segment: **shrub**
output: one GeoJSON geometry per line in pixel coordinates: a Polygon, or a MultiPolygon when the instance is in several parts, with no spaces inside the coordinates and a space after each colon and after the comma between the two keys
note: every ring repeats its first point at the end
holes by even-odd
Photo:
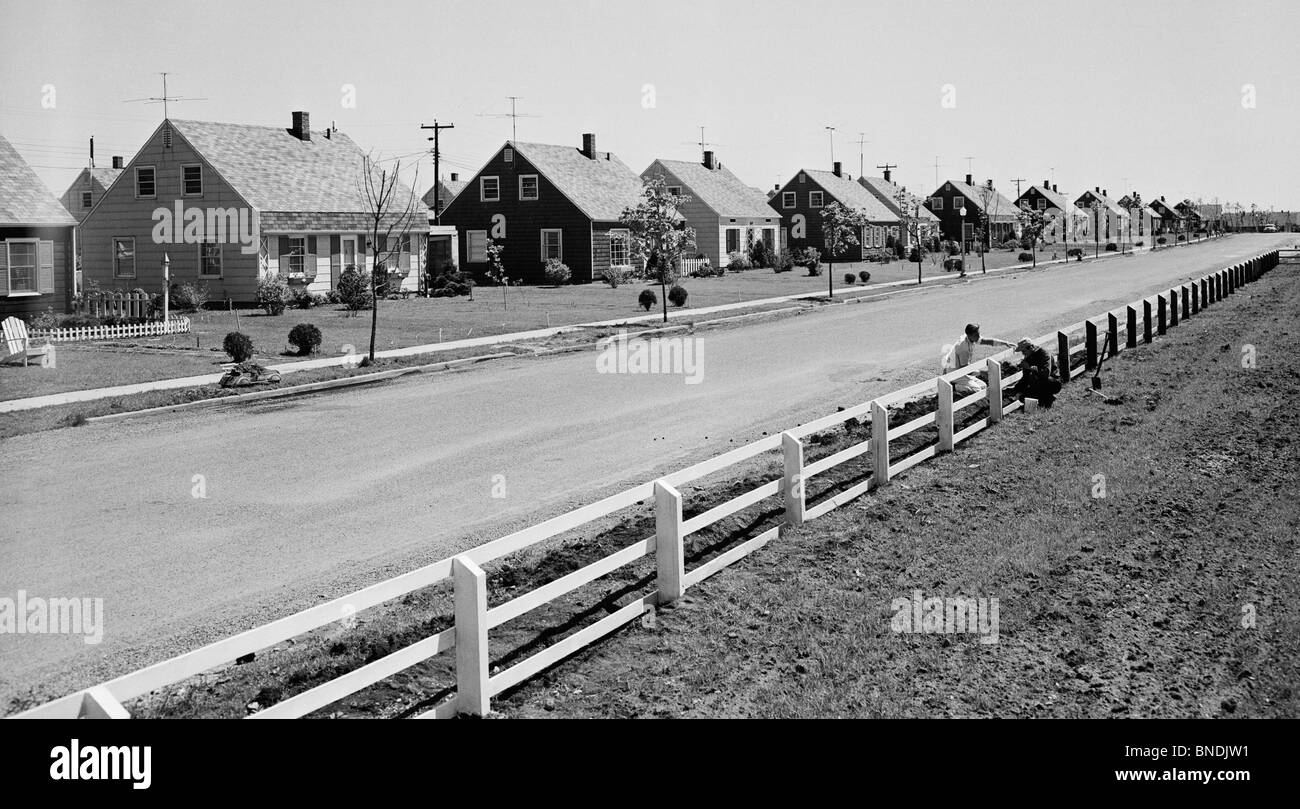
{"type": "Polygon", "coordinates": [[[959,257],[950,257],[945,260],[943,266],[946,271],[963,271],[964,265],[963,259],[959,257]]]}
{"type": "Polygon", "coordinates": [[[1167,237],[1161,236],[1156,239],[1156,243],[1159,245],[1163,245],[1167,243],[1167,237]]]}
{"type": "Polygon", "coordinates": [[[300,323],[293,327],[288,334],[288,342],[297,348],[299,357],[308,355],[321,345],[322,335],[318,327],[309,323],[300,323]]]}
{"type": "Polygon", "coordinates": [[[796,262],[795,255],[788,249],[782,249],[779,256],[776,261],[774,267],[774,272],[787,272],[792,270],[796,262]]]}
{"type": "Polygon", "coordinates": [[[1028,236],[1023,236],[1017,240],[1018,248],[1025,251],[1031,251],[1033,248],[1034,239],[1028,236]]]}
{"type": "Polygon", "coordinates": [[[907,258],[908,262],[915,263],[920,261],[922,257],[919,246],[912,246],[909,251],[907,258]]]}
{"type": "Polygon", "coordinates": [[[1022,249],[1020,240],[1014,237],[1012,237],[1005,240],[999,246],[1010,251],[1022,249]]]}
{"type": "Polygon", "coordinates": [[[32,329],[51,330],[59,327],[59,318],[54,311],[52,305],[44,312],[34,317],[31,321],[32,329]]]}
{"type": "Polygon", "coordinates": [[[625,282],[629,280],[632,274],[632,270],[627,267],[610,267],[603,271],[603,280],[612,288],[616,288],[625,282]]]}
{"type": "Polygon", "coordinates": [[[546,261],[544,269],[544,274],[547,280],[552,284],[557,286],[567,284],[571,278],[571,270],[559,259],[555,258],[551,258],[546,261]]]}
{"type": "Polygon", "coordinates": [[[752,269],[753,265],[749,258],[744,252],[737,251],[728,254],[727,269],[733,272],[737,272],[752,269]]]}
{"type": "Polygon", "coordinates": [[[1029,252],[1020,252],[1018,255],[1018,261],[1023,262],[1032,262],[1034,258],[1033,254],[1029,252]]]}
{"type": "Polygon", "coordinates": [[[1118,250],[1117,244],[1113,242],[1109,242],[1104,246],[1104,250],[1108,252],[1114,252],[1118,250]]]}
{"type": "Polygon", "coordinates": [[[280,315],[285,311],[288,295],[288,290],[284,282],[277,276],[269,276],[260,282],[257,289],[257,303],[269,315],[280,315]]]}
{"type": "Polygon", "coordinates": [[[668,299],[674,306],[681,307],[685,305],[688,297],[688,291],[683,287],[679,285],[671,288],[667,294],[668,299]]]}
{"type": "Polygon", "coordinates": [[[894,252],[890,249],[879,249],[864,250],[863,260],[882,264],[887,263],[894,258],[894,252]]]}
{"type": "Polygon", "coordinates": [[[238,332],[229,332],[223,340],[223,350],[237,363],[243,363],[250,359],[254,352],[254,347],[250,338],[245,334],[238,332]]]}
{"type": "Polygon", "coordinates": [[[820,253],[814,248],[810,247],[806,247],[792,253],[793,266],[807,267],[808,275],[813,276],[820,275],[820,253]]]}
{"type": "Polygon", "coordinates": [[[1137,247],[1143,247],[1144,245],[1144,241],[1140,240],[1139,240],[1134,243],[1136,248],[1137,247]]]}
{"type": "Polygon", "coordinates": [[[1182,242],[1186,241],[1186,237],[1184,234],[1180,234],[1176,237],[1178,242],[1182,242]]]}
{"type": "Polygon", "coordinates": [[[178,311],[185,312],[193,312],[203,308],[208,301],[209,296],[206,286],[202,283],[191,283],[187,282],[177,285],[173,285],[170,294],[170,305],[178,311]]]}
{"type": "Polygon", "coordinates": [[[954,256],[961,253],[961,246],[957,241],[951,240],[947,240],[943,242],[943,250],[950,256],[954,256]]]}
{"type": "Polygon", "coordinates": [[[772,250],[765,241],[760,239],[753,244],[749,253],[749,257],[752,267],[757,268],[773,267],[776,262],[777,258],[772,250]]]}
{"type": "Polygon", "coordinates": [[[871,277],[871,272],[864,270],[859,272],[858,276],[860,280],[864,284],[869,282],[871,277]]]}
{"type": "Polygon", "coordinates": [[[428,286],[429,294],[434,297],[454,297],[472,294],[474,282],[469,274],[456,271],[454,268],[449,267],[444,269],[430,281],[428,286]]]}
{"type": "Polygon", "coordinates": [[[302,309],[309,309],[316,304],[317,300],[320,296],[311,294],[305,286],[296,285],[288,291],[286,299],[287,304],[295,308],[302,309]]]}
{"type": "Polygon", "coordinates": [[[853,284],[856,280],[857,276],[852,272],[848,272],[844,274],[844,284],[853,284]]]}
{"type": "Polygon", "coordinates": [[[1067,258],[1074,257],[1077,261],[1081,261],[1083,256],[1083,252],[1082,248],[1070,248],[1067,252],[1067,258]]]}
{"type": "Polygon", "coordinates": [[[657,296],[653,290],[649,289],[644,289],[639,293],[638,300],[638,304],[647,312],[658,303],[657,296]]]}
{"type": "Polygon", "coordinates": [[[347,307],[352,312],[370,308],[372,300],[368,282],[363,274],[354,269],[347,269],[340,275],[336,291],[339,301],[347,307]]]}

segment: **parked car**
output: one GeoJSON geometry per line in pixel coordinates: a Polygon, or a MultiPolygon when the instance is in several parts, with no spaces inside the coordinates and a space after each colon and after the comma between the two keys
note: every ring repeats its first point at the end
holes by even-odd
{"type": "Polygon", "coordinates": [[[1269,233],[1274,233],[1278,232],[1278,228],[1276,224],[1272,223],[1266,223],[1262,228],[1262,232],[1269,233]]]}

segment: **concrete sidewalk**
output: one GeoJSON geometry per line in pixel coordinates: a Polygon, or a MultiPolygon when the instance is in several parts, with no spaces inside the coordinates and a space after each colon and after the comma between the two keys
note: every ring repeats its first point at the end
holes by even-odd
{"type": "MultiPolygon", "coordinates": [[[[489,347],[512,342],[542,339],[583,330],[662,321],[662,312],[632,317],[563,326],[380,351],[375,352],[376,358],[397,358],[454,351],[478,347],[489,347]]],[[[218,383],[223,374],[215,374],[158,380],[134,384],[59,393],[0,402],[0,413],[14,412],[154,391],[196,387],[218,383]]],[[[696,319],[700,316],[755,308],[819,296],[815,293],[804,292],[795,294],[695,309],[678,309],[668,311],[669,320],[696,319]]],[[[281,374],[340,366],[357,362],[357,354],[310,359],[267,366],[281,374]]],[[[878,295],[880,290],[901,291],[918,287],[917,283],[907,280],[872,285],[868,295],[859,295],[864,289],[858,286],[842,286],[835,290],[835,297],[845,302],[878,295]]],[[[1030,264],[1017,264],[980,273],[968,268],[966,278],[1031,269],[1030,264]]],[[[924,281],[955,282],[960,276],[949,273],[922,277],[924,281]]],[[[1102,253],[1097,259],[1149,252],[1153,248],[1145,247],[1125,253],[1102,253]]],[[[1039,267],[1069,263],[1069,258],[1037,262],[1039,267]]],[[[1096,259],[1085,257],[1085,263],[1096,259]]]]}

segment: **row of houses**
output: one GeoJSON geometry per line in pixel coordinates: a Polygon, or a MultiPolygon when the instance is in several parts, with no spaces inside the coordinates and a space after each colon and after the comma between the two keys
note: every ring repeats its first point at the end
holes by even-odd
{"type": "MultiPolygon", "coordinates": [[[[682,196],[683,225],[695,229],[698,256],[717,265],[763,241],[771,250],[813,248],[825,255],[821,211],[834,202],[860,212],[867,223],[842,261],[860,261],[869,250],[908,247],[917,236],[996,244],[1019,232],[1018,211],[1027,206],[1049,214],[1048,241],[1113,240],[1133,230],[1135,237],[1192,230],[1203,219],[1190,201],[1168,206],[1162,197],[1137,209],[1097,188],[1070,201],[1046,181],[1009,200],[990,182],[948,180],[923,198],[896,184],[887,168],[880,177],[850,177],[837,162],[829,171],[804,167],[767,192],[743,182],[708,150],[699,162],[657,159],[638,174],[587,133],[573,146],[506,141],[469,179],[441,178],[423,195],[419,220],[371,243],[372,224],[360,180],[364,154],[354,141],[333,127],[313,131],[308,112],[293,112],[286,128],[165,119],[130,160],[114,157],[111,168],[87,167],[57,199],[8,142],[0,138],[0,314],[67,311],[75,293],[93,282],[102,288],[161,290],[165,277],[172,283],[203,282],[212,298],[252,303],[261,279],[277,275],[314,293],[331,290],[347,268],[371,269],[375,250],[392,250],[403,287],[414,288],[424,268],[452,266],[480,275],[487,269],[487,245],[496,241],[510,276],[537,283],[548,258],[568,264],[574,282],[598,281],[611,267],[631,267],[633,250],[620,214],[641,201],[645,180],[661,177],[671,192],[682,196]],[[905,226],[910,217],[920,224],[916,236],[905,226]]],[[[398,199],[414,194],[399,184],[398,199]]]]}

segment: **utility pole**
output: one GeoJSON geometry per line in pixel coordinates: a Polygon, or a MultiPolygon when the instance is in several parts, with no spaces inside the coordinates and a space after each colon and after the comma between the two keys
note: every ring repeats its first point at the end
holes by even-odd
{"type": "MultiPolygon", "coordinates": [[[[441,180],[439,171],[440,161],[439,134],[441,130],[454,128],[454,124],[439,124],[435,118],[435,123],[431,126],[421,124],[420,129],[425,130],[432,130],[434,134],[427,140],[432,140],[434,144],[432,151],[434,162],[434,196],[433,205],[435,226],[440,223],[441,206],[440,195],[440,186],[441,180]]],[[[418,287],[423,291],[425,272],[421,267],[418,277],[418,287]]]]}
{"type": "Polygon", "coordinates": [[[864,165],[864,144],[869,141],[865,138],[865,133],[859,132],[860,137],[858,142],[860,149],[860,168],[859,175],[860,177],[865,176],[864,165]]]}
{"type": "Polygon", "coordinates": [[[936,156],[933,166],[935,170],[935,186],[936,190],[939,187],[938,184],[939,175],[938,170],[940,166],[938,156],[936,156]]]}
{"type": "Polygon", "coordinates": [[[1017,199],[1019,199],[1021,192],[1021,183],[1025,181],[1024,178],[1016,178],[1011,181],[1016,183],[1017,189],[1017,199]]]}

